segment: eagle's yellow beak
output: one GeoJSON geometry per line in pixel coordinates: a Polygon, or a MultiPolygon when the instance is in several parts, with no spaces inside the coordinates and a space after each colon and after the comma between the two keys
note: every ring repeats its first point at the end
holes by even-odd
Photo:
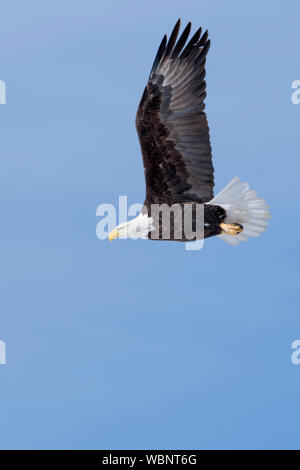
{"type": "Polygon", "coordinates": [[[111,241],[119,237],[120,235],[119,231],[116,229],[112,230],[109,234],[109,241],[111,241]]]}

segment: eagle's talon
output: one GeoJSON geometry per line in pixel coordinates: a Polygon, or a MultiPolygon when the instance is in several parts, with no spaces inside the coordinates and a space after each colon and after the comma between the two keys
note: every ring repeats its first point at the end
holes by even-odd
{"type": "Polygon", "coordinates": [[[243,231],[243,226],[237,223],[231,223],[229,224],[225,223],[221,223],[220,225],[222,232],[222,234],[225,234],[235,236],[239,234],[243,231]]]}

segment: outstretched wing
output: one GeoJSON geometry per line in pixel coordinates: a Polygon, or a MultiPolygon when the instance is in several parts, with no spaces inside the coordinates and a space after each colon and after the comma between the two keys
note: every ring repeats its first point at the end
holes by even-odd
{"type": "Polygon", "coordinates": [[[168,41],[166,35],[162,40],[151,71],[150,76],[137,111],[136,125],[142,151],[146,183],[146,205],[153,203],[165,203],[172,204],[177,202],[190,201],[207,202],[213,198],[214,178],[208,125],[206,116],[204,100],[206,96],[205,67],[206,56],[210,45],[207,30],[201,37],[201,27],[186,44],[191,28],[191,22],[187,26],[176,43],[181,21],[178,20],[168,41]]]}

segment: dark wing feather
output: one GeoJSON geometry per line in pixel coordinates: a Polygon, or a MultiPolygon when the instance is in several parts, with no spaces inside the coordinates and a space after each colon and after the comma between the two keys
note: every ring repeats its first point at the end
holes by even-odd
{"type": "Polygon", "coordinates": [[[205,107],[204,100],[206,96],[205,67],[206,56],[210,45],[207,31],[201,37],[201,28],[197,31],[186,46],[191,27],[189,22],[176,43],[181,21],[178,20],[168,42],[166,35],[162,40],[137,112],[136,125],[143,155],[146,184],[146,205],[153,203],[165,203],[172,204],[177,202],[190,201],[207,202],[213,198],[214,177],[207,119],[204,111],[205,107]]]}

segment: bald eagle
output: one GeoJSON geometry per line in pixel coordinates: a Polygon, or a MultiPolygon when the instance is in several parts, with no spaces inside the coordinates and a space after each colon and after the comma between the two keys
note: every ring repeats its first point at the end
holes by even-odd
{"type": "Polygon", "coordinates": [[[210,45],[207,30],[202,35],[202,28],[198,29],[189,40],[191,25],[190,21],[177,41],[180,26],[179,18],[168,40],[166,34],[162,39],[151,70],[149,78],[137,110],[136,126],[142,152],[146,184],[146,198],[140,214],[135,218],[116,227],[109,235],[110,240],[120,237],[145,238],[160,240],[189,241],[197,239],[197,231],[192,231],[192,237],[186,237],[184,230],[176,230],[184,224],[183,212],[187,207],[191,207],[192,228],[196,227],[198,214],[196,206],[202,206],[202,238],[218,236],[227,242],[234,245],[251,237],[256,237],[265,231],[270,214],[265,201],[257,196],[256,192],[249,189],[248,183],[242,183],[236,176],[218,195],[214,196],[214,173],[208,125],[204,102],[206,95],[205,68],[206,58],[210,45]],[[170,210],[170,229],[167,237],[164,237],[164,223],[161,213],[154,220],[153,213],[153,206],[176,207],[182,212],[182,217],[178,217],[170,210]]]}

